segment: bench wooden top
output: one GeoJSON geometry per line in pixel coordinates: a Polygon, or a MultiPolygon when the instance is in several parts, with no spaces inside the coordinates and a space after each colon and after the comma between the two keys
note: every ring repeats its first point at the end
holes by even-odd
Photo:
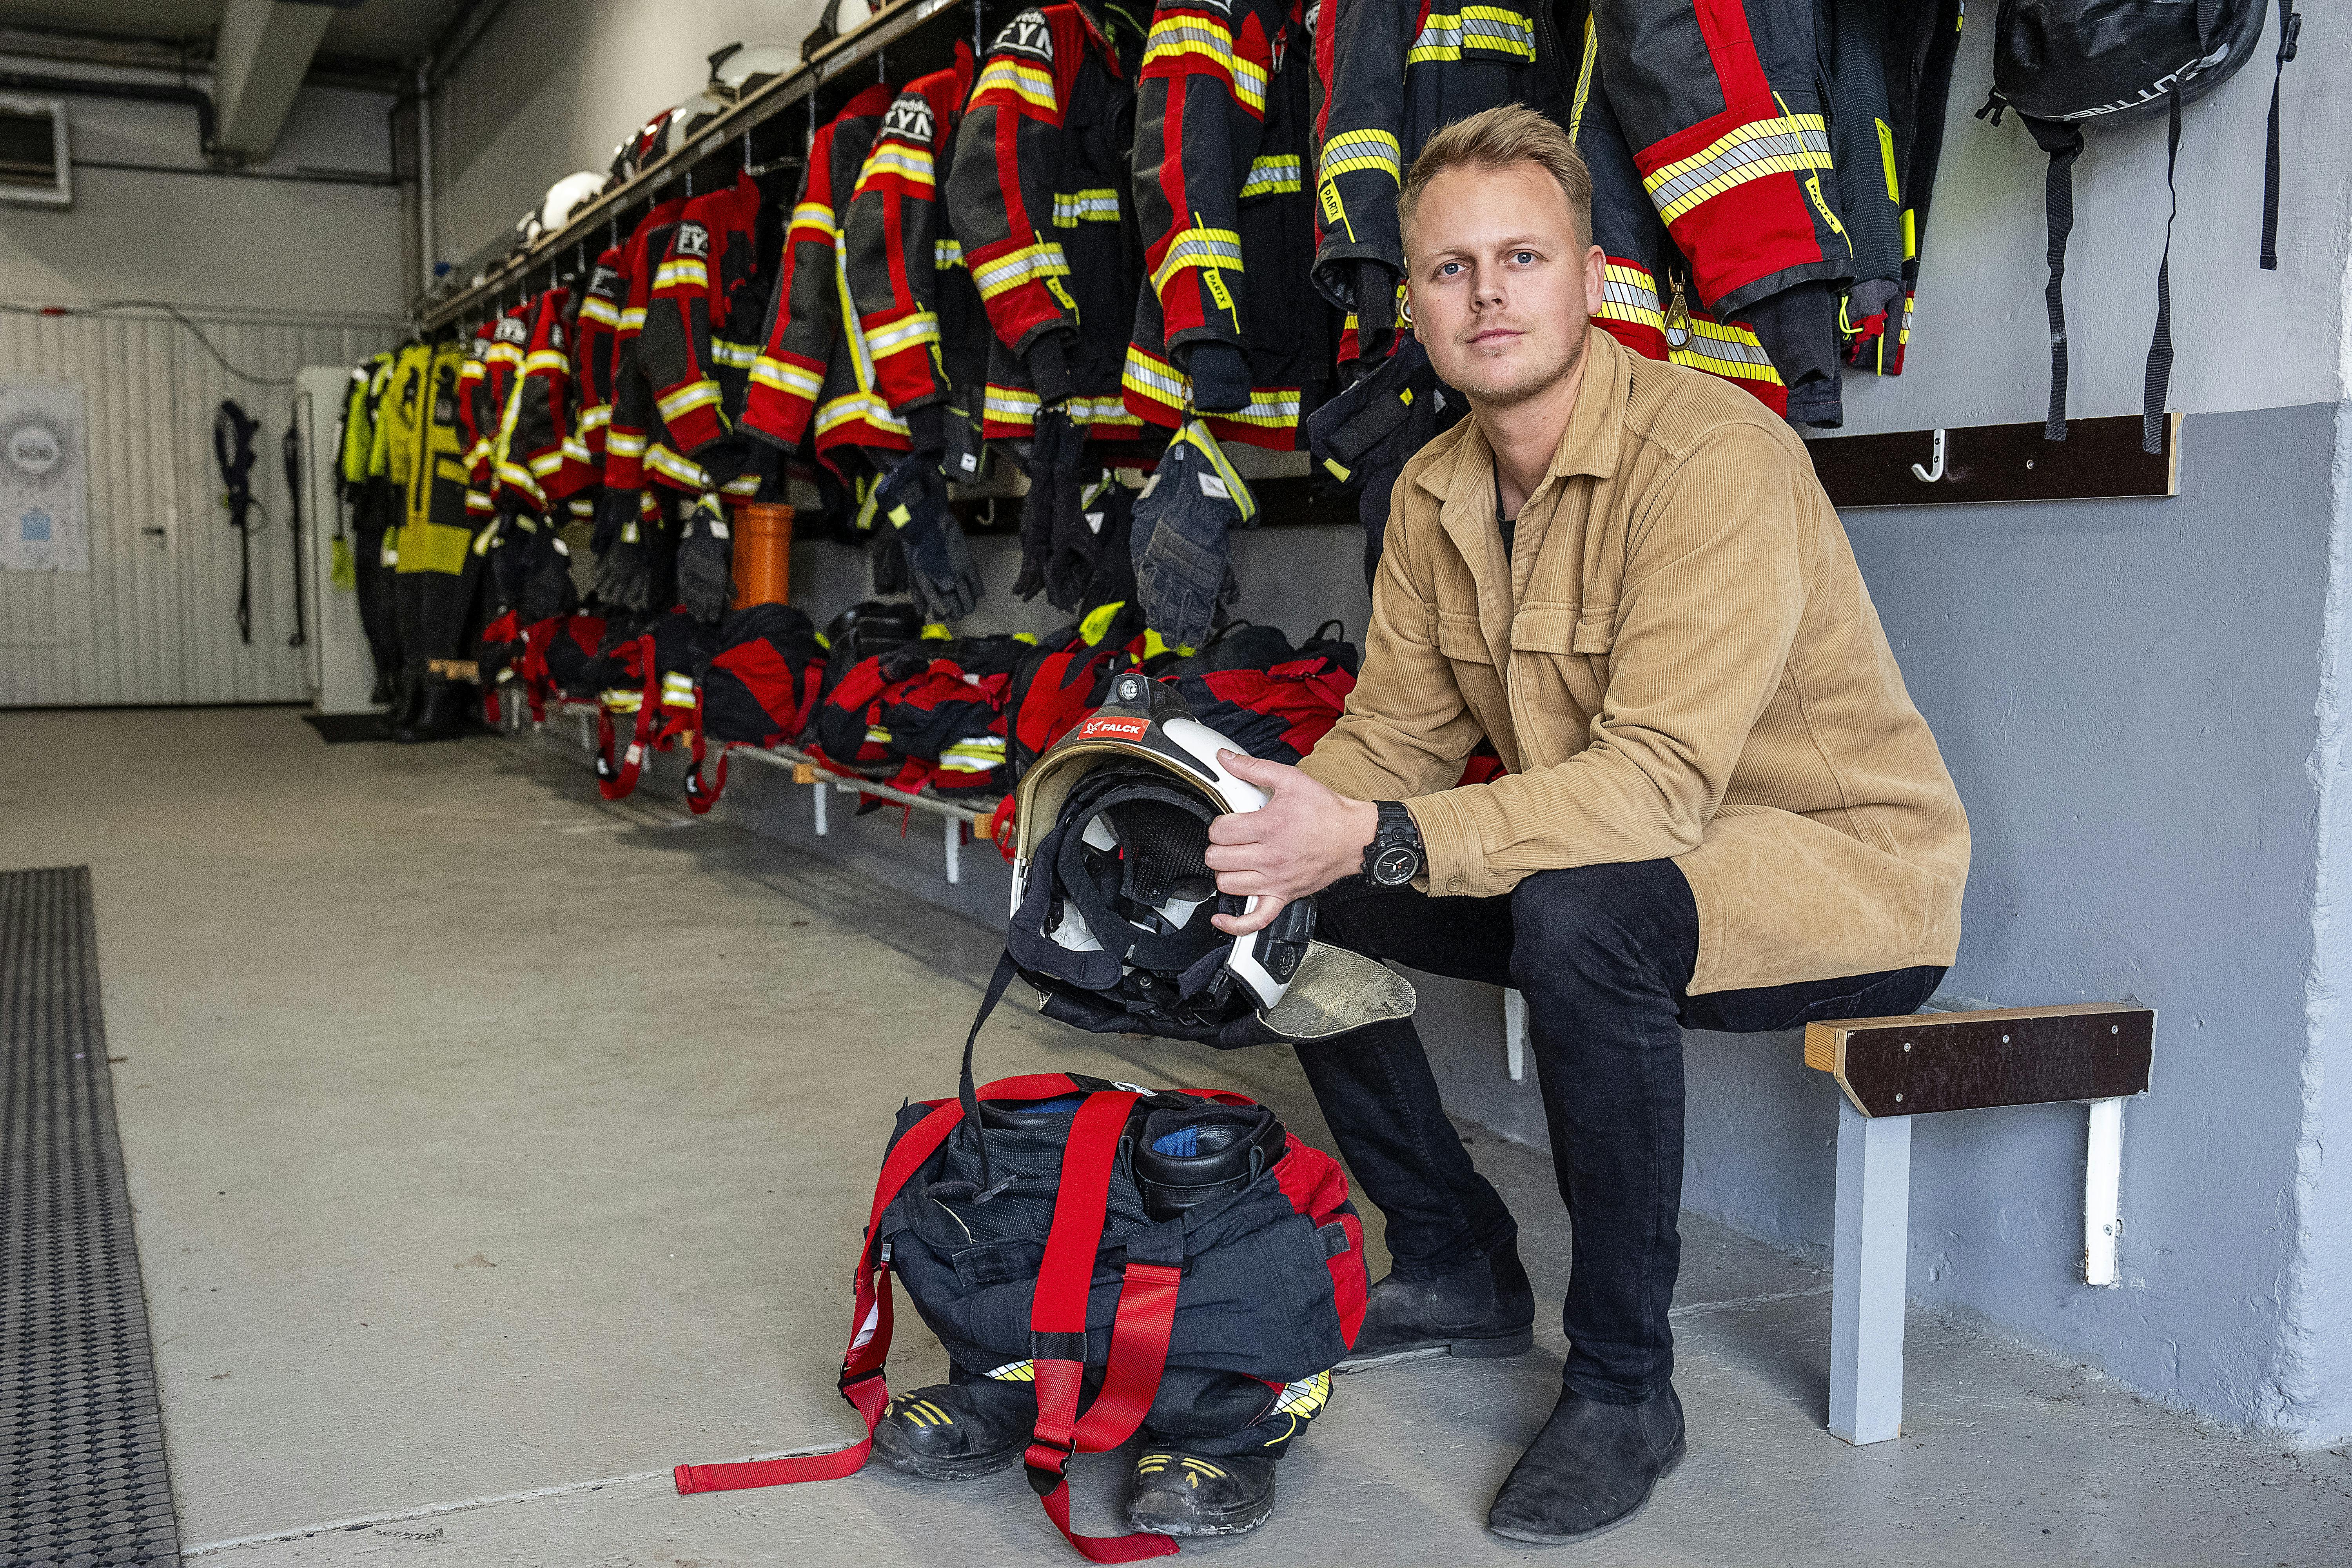
{"type": "Polygon", "coordinates": [[[1985,1107],[2109,1099],[2146,1092],[2150,1081],[2155,1010],[2128,1004],[2071,1004],[1813,1022],[1805,1026],[1805,1064],[1832,1074],[1857,1109],[1870,1116],[1895,1116],[1985,1107]]]}

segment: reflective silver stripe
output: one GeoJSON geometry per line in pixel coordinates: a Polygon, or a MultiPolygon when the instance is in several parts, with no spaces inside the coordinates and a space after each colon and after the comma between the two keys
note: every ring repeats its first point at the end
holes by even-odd
{"type": "Polygon", "coordinates": [[[1286,192],[1297,192],[1302,188],[1302,163],[1297,154],[1261,156],[1254,160],[1237,195],[1240,199],[1286,192]]]}
{"type": "Polygon", "coordinates": [[[1646,176],[1644,183],[1663,219],[1670,223],[1697,205],[1738,184],[1772,174],[1832,167],[1824,120],[1819,114],[1773,117],[1738,127],[1696,153],[1664,166],[1646,176]]]}

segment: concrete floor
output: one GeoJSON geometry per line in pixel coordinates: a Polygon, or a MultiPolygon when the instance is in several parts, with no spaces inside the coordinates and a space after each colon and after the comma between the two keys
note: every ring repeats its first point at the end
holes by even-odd
{"type": "MultiPolygon", "coordinates": [[[[995,949],[995,935],[651,797],[607,806],[568,744],[325,745],[289,710],[0,713],[0,866],[91,865],[118,1095],[186,1555],[231,1568],[347,1563],[714,1568],[722,1563],[1072,1563],[1017,1472],[949,1489],[873,1470],[824,1486],[678,1499],[668,1467],[839,1442],[855,1426],[833,1383],[847,1324],[848,1267],[891,1114],[903,1097],[952,1092],[957,1049],[995,949]]],[[[1598,1563],[2352,1563],[2352,1460],[2343,1449],[2293,1454],[2164,1409],[1968,1323],[1913,1314],[1906,1436],[1858,1451],[1825,1433],[1828,1280],[1799,1261],[1689,1216],[1677,1323],[1691,1457],[1638,1522],[1557,1559],[1598,1563]]],[[[1185,1550],[1238,1563],[1486,1563],[1544,1554],[1484,1534],[1486,1503],[1556,1394],[1566,1228],[1546,1161],[1470,1128],[1477,1158],[1515,1203],[1543,1306],[1537,1352],[1509,1363],[1421,1363],[1351,1377],[1283,1468],[1276,1519],[1254,1536],[1185,1550]]],[[[1328,1147],[1293,1059],[1082,1036],[1009,1012],[982,1038],[986,1072],[1060,1068],[1252,1092],[1328,1147]]],[[[1079,1461],[1080,1528],[1112,1529],[1122,1461],[1079,1461]]],[[[940,1352],[906,1313],[893,1383],[908,1388],[940,1374],[940,1352]]]]}

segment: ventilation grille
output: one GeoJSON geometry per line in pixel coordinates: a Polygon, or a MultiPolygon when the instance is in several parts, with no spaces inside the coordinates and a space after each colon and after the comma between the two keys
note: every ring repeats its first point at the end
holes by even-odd
{"type": "Polygon", "coordinates": [[[53,205],[68,205],[71,198],[68,131],[64,105],[59,101],[0,98],[0,201],[53,205]]]}

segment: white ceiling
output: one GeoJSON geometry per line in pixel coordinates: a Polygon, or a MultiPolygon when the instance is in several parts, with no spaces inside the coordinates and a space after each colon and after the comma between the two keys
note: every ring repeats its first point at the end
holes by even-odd
{"type": "MultiPolygon", "coordinates": [[[[225,0],[0,0],[0,24],[47,27],[163,39],[211,38],[225,7],[225,0]]],[[[420,58],[464,0],[366,0],[360,7],[337,11],[320,48],[322,55],[384,60],[420,58]]]]}

